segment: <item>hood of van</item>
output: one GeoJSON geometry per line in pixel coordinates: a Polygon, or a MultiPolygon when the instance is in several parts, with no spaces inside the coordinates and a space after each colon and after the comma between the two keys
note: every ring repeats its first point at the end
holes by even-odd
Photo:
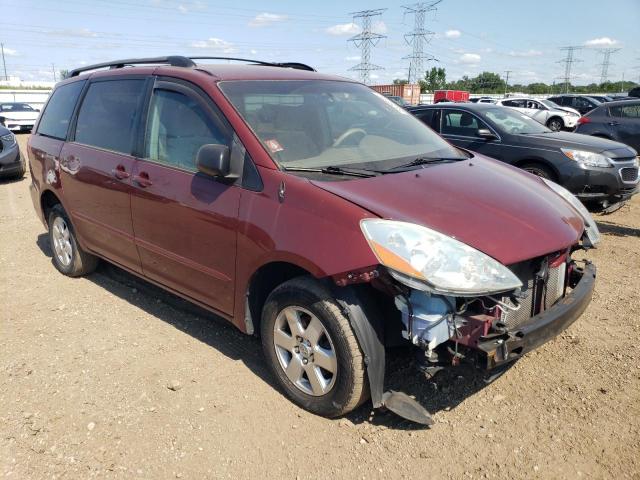
{"type": "Polygon", "coordinates": [[[382,218],[410,222],[422,225],[462,241],[507,265],[565,249],[578,241],[583,234],[584,223],[577,211],[536,177],[520,170],[497,161],[477,155],[472,159],[454,163],[434,165],[406,172],[345,181],[311,181],[314,185],[362,207],[382,218]]]}

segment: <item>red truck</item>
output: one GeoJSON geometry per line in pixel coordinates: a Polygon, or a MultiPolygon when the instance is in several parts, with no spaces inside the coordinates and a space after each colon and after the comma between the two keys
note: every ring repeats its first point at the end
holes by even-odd
{"type": "Polygon", "coordinates": [[[470,95],[468,91],[452,90],[436,90],[434,93],[433,103],[437,103],[445,101],[456,102],[460,102],[469,101],[469,95],[470,95]]]}

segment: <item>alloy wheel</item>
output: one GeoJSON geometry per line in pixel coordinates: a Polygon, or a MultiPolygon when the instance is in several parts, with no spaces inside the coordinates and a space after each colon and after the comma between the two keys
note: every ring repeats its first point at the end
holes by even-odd
{"type": "Polygon", "coordinates": [[[335,348],[327,330],[318,317],[306,309],[298,306],[289,306],[280,311],[275,321],[273,342],[277,358],[280,366],[289,380],[300,390],[308,395],[319,396],[327,394],[334,387],[337,376],[337,360],[335,348]]]}
{"type": "Polygon", "coordinates": [[[66,267],[70,265],[73,257],[73,249],[70,237],[70,232],[67,223],[62,217],[58,216],[55,219],[52,225],[52,236],[54,252],[58,260],[62,266],[66,267]]]}

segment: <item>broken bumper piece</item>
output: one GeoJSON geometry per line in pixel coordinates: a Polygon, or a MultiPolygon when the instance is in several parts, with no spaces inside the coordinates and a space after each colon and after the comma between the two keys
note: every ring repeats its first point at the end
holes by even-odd
{"type": "Polygon", "coordinates": [[[580,317],[590,302],[595,285],[596,269],[593,264],[587,263],[582,272],[582,276],[573,290],[549,309],[533,317],[527,322],[516,329],[502,334],[480,337],[478,344],[478,349],[486,354],[486,368],[494,368],[517,359],[526,353],[537,348],[555,337],[580,317]]]}

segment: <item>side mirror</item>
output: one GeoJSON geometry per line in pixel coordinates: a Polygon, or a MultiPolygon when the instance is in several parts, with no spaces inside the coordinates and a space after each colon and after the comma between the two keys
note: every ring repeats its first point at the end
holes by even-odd
{"type": "Polygon", "coordinates": [[[230,165],[230,151],[229,146],[217,144],[204,144],[198,151],[196,155],[196,166],[198,171],[209,176],[218,177],[229,177],[231,168],[230,165]]]}
{"type": "Polygon", "coordinates": [[[497,139],[497,137],[491,130],[487,129],[478,129],[477,132],[477,136],[478,136],[485,139],[486,140],[493,140],[497,139]]]}

